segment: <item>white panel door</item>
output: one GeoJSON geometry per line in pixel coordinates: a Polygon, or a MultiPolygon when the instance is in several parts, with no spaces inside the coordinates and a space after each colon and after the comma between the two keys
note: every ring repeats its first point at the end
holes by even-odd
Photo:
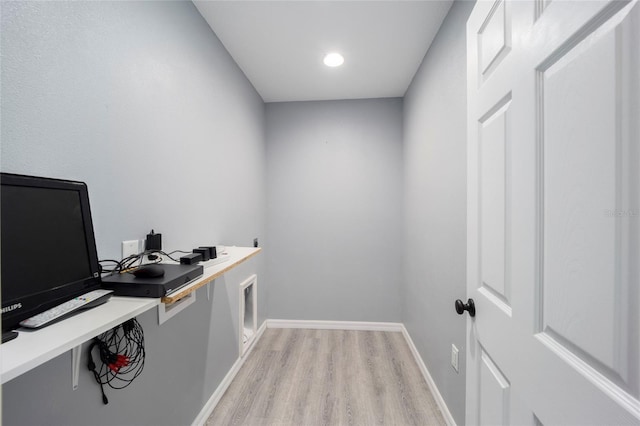
{"type": "Polygon", "coordinates": [[[546,0],[528,1],[478,1],[467,23],[468,77],[468,297],[475,300],[476,316],[467,316],[467,424],[565,424],[587,425],[640,424],[640,3],[633,1],[576,1],[546,0]]]}

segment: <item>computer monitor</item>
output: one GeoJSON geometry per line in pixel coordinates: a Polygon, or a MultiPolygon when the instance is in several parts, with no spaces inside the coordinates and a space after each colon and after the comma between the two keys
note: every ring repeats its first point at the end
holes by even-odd
{"type": "Polygon", "coordinates": [[[17,328],[20,321],[101,286],[100,272],[86,183],[4,173],[0,173],[1,267],[0,271],[2,318],[2,332],[17,328]]]}

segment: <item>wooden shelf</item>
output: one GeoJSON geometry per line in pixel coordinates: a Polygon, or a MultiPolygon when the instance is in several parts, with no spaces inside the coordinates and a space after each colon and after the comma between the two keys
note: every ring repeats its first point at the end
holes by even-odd
{"type": "Polygon", "coordinates": [[[65,352],[76,347],[98,335],[158,305],[160,299],[146,298],[120,297],[114,296],[107,303],[78,314],[57,323],[38,330],[18,329],[20,335],[15,339],[0,345],[0,374],[2,384],[44,363],[65,352]]]}
{"type": "Polygon", "coordinates": [[[161,302],[168,305],[174,303],[219,277],[231,269],[254,256],[261,251],[261,248],[245,247],[227,247],[225,253],[227,252],[230,260],[204,268],[203,276],[187,286],[180,289],[173,293],[162,298],[161,302]]]}

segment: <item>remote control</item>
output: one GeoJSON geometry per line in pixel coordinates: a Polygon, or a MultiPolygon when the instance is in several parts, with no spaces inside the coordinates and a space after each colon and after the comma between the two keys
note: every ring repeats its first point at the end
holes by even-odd
{"type": "Polygon", "coordinates": [[[60,320],[73,313],[79,310],[87,309],[105,303],[111,296],[112,290],[100,289],[89,292],[52,308],[20,322],[20,325],[27,328],[39,328],[43,326],[48,325],[60,320]]]}

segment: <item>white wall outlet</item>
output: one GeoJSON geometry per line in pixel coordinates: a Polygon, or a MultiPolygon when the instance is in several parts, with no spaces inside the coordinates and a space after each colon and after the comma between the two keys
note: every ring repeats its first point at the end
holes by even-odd
{"type": "Polygon", "coordinates": [[[140,252],[139,247],[140,243],[139,240],[129,240],[127,241],[123,241],[122,244],[122,257],[123,259],[129,256],[137,254],[140,252]]]}
{"type": "Polygon", "coordinates": [[[459,372],[458,360],[459,358],[458,356],[459,352],[458,348],[453,344],[452,343],[451,350],[451,364],[455,371],[459,372]]]}

